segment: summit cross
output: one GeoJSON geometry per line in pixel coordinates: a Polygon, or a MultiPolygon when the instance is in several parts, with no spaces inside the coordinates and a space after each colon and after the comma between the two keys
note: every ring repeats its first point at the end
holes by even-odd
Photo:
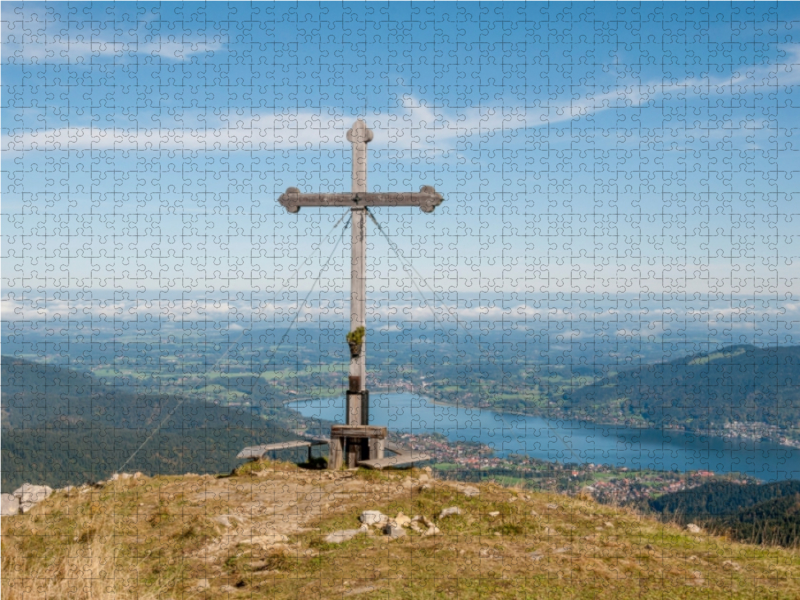
{"type": "Polygon", "coordinates": [[[350,322],[351,339],[357,343],[350,342],[350,359],[346,418],[348,426],[369,426],[369,394],[366,384],[366,366],[365,335],[358,335],[358,331],[365,332],[366,322],[366,224],[367,210],[369,206],[392,207],[418,206],[423,212],[430,213],[444,200],[431,186],[422,186],[419,192],[367,192],[367,144],[373,140],[373,133],[362,119],[358,119],[347,133],[347,139],[352,145],[352,189],[350,193],[301,193],[298,188],[290,187],[278,198],[278,202],[290,213],[297,213],[301,207],[349,207],[351,211],[351,263],[350,322]]]}

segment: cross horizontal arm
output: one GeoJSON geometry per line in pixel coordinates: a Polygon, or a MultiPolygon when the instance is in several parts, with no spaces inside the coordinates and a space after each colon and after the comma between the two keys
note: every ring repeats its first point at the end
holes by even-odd
{"type": "Polygon", "coordinates": [[[443,197],[430,186],[423,186],[419,192],[401,192],[345,193],[301,193],[298,188],[290,187],[278,198],[278,202],[291,213],[297,213],[301,207],[348,207],[355,208],[371,206],[388,206],[392,207],[411,206],[419,206],[423,212],[430,213],[443,201],[443,197]]]}

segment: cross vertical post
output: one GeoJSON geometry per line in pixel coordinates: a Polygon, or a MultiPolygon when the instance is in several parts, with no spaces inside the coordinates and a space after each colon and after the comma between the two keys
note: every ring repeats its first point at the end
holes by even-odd
{"type": "MultiPolygon", "coordinates": [[[[352,333],[366,325],[366,206],[356,205],[351,208],[351,260],[350,329],[352,333]]],[[[349,371],[349,390],[347,396],[347,425],[369,425],[368,404],[368,393],[366,385],[366,345],[364,336],[361,341],[360,347],[351,352],[349,371]]],[[[352,145],[352,177],[351,190],[354,198],[367,193],[367,145],[373,138],[373,131],[369,129],[363,120],[359,119],[347,133],[347,139],[352,145]]]]}

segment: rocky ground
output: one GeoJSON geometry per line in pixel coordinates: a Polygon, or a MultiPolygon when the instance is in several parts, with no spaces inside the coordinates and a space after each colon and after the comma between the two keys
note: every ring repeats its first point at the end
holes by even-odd
{"type": "Polygon", "coordinates": [[[96,485],[56,491],[24,513],[2,518],[2,594],[4,599],[73,598],[508,598],[762,598],[800,598],[800,562],[795,551],[747,546],[708,535],[698,528],[681,529],[585,499],[532,493],[494,485],[472,485],[434,480],[428,471],[379,472],[360,470],[334,472],[304,470],[289,464],[262,461],[245,465],[230,476],[122,477],[96,485]]]}

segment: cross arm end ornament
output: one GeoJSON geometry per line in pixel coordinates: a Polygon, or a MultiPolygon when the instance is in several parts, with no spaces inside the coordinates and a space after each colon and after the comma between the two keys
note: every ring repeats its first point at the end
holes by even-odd
{"type": "Polygon", "coordinates": [[[407,206],[419,206],[423,212],[430,213],[443,201],[443,197],[431,186],[422,186],[419,192],[389,192],[355,193],[313,193],[307,194],[301,193],[299,189],[294,187],[287,188],[286,192],[278,198],[278,202],[290,213],[297,213],[302,206],[315,207],[342,207],[359,208],[371,206],[388,206],[392,207],[407,206]]]}

